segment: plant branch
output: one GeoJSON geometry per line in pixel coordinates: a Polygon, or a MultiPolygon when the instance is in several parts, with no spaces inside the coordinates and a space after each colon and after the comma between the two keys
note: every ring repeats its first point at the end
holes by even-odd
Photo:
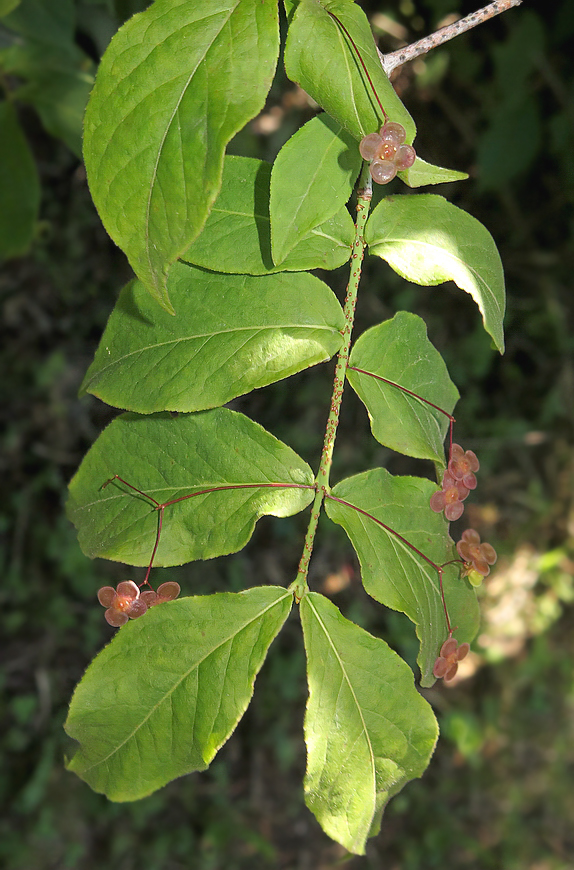
{"type": "Polygon", "coordinates": [[[391,53],[385,54],[378,51],[382,66],[387,76],[397,67],[422,55],[495,16],[521,4],[523,0],[494,0],[494,2],[455,22],[438,30],[432,34],[391,53]]]}
{"type": "Polygon", "coordinates": [[[350,352],[352,331],[363,257],[365,249],[364,230],[368,215],[372,196],[372,182],[368,164],[364,162],[360,178],[357,199],[357,215],[350,264],[351,270],[344,308],[345,325],[342,332],[343,345],[337,356],[330,410],[326,426],[319,469],[316,480],[317,490],[305,539],[304,546],[296,577],[290,588],[297,600],[301,600],[307,589],[307,574],[322,503],[329,489],[329,478],[336,435],[350,352]]]}

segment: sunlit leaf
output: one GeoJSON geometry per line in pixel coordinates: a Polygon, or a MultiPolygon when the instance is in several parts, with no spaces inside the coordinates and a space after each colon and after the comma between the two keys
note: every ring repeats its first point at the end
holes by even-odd
{"type": "Polygon", "coordinates": [[[399,172],[398,175],[409,187],[414,188],[420,187],[426,185],[432,185],[468,179],[467,173],[449,169],[433,165],[426,162],[417,156],[415,162],[409,169],[399,172]]]}
{"type": "Polygon", "coordinates": [[[414,122],[400,100],[381,66],[368,20],[359,6],[347,0],[300,0],[289,28],[285,52],[285,64],[288,76],[308,93],[357,140],[370,133],[376,132],[384,122],[384,117],[364,70],[350,41],[340,26],[328,13],[336,15],[351,35],[363,59],[376,92],[390,120],[400,123],[405,127],[408,144],[412,143],[416,130],[414,122]]]}
{"type": "Polygon", "coordinates": [[[173,266],[168,283],[169,294],[177,312],[175,319],[157,304],[139,281],[132,282],[124,289],[107,325],[94,361],[87,372],[82,389],[115,406],[144,413],[162,410],[196,411],[224,404],[238,396],[281,379],[333,356],[342,344],[343,312],[333,292],[317,278],[306,273],[286,273],[257,277],[212,273],[180,263],[173,266]]]}
{"type": "Polygon", "coordinates": [[[156,606],[137,619],[126,624],[94,660],[74,692],[65,729],[81,745],[67,766],[97,791],[116,801],[138,800],[177,777],[206,768],[236,726],[252,698],[254,682],[271,643],[289,614],[293,596],[281,587],[257,587],[238,594],[227,593],[185,598],[156,606]]]}
{"type": "Polygon", "coordinates": [[[375,208],[366,225],[365,237],[370,253],[381,257],[401,276],[417,284],[432,286],[451,280],[471,295],[481,312],[485,329],[491,336],[500,352],[504,350],[503,320],[505,309],[505,292],[503,271],[499,253],[490,233],[479,221],[438,195],[422,194],[415,196],[391,196],[386,198],[375,208]]]}
{"type": "Polygon", "coordinates": [[[332,270],[349,260],[354,231],[352,218],[345,207],[339,209],[333,216],[309,231],[291,251],[278,267],[272,261],[269,207],[271,164],[250,158],[229,155],[225,157],[221,190],[201,233],[182,256],[182,260],[219,272],[259,275],[280,271],[300,271],[317,268],[332,270]]]}
{"type": "Polygon", "coordinates": [[[221,0],[215,5],[209,0],[157,0],[146,11],[130,19],[113,38],[103,58],[86,114],[84,154],[92,195],[106,229],[124,251],[139,278],[169,310],[170,304],[165,285],[169,268],[201,230],[220,187],[224,148],[233,135],[261,109],[271,82],[278,52],[277,3],[272,0],[221,0]]]}
{"type": "Polygon", "coordinates": [[[355,140],[335,121],[325,113],[309,121],[290,138],[280,151],[273,165],[271,178],[270,207],[272,247],[273,261],[280,265],[289,254],[313,228],[323,223],[337,213],[350,198],[362,164],[355,140]]]}

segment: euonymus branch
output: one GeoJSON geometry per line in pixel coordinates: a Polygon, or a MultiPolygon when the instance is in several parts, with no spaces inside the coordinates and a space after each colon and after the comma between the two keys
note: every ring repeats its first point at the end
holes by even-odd
{"type": "Polygon", "coordinates": [[[467,176],[426,163],[415,152],[416,126],[382,69],[367,19],[352,0],[285,0],[288,28],[284,55],[287,74],[325,109],[288,139],[273,163],[224,154],[229,139],[262,109],[279,53],[278,7],[271,0],[158,0],[119,29],[103,59],[86,113],[84,152],[91,192],[110,236],[123,248],[137,276],[121,293],[81,389],[125,411],[100,434],[71,483],[68,510],[85,553],[148,568],[140,585],[128,580],[98,592],[108,622],[121,630],[93,661],[74,694],[66,727],[79,746],[68,767],[112,800],[137,800],[182,774],[205,768],[236,726],[251,698],[256,675],[295,601],[300,607],[310,692],[304,727],[308,753],[305,800],[328,834],[354,852],[363,853],[367,837],[376,833],[385,804],[408,780],[423,774],[439,733],[432,709],[415,688],[412,670],[386,643],[346,619],[330,601],[309,589],[307,576],[321,510],[345,529],[361,563],[362,584],[374,600],[403,613],[417,626],[421,686],[452,679],[479,626],[474,586],[488,574],[497,554],[470,528],[454,548],[448,527],[477,483],[478,458],[452,440],[457,391],[420,318],[404,311],[351,340],[364,254],[379,257],[406,280],[432,287],[450,279],[473,297],[495,346],[503,352],[504,287],[501,263],[492,238],[482,225],[438,195],[385,196],[370,214],[372,181],[386,185],[396,176],[411,189],[467,176]],[[151,569],[237,552],[247,543],[261,515],[290,516],[311,507],[298,573],[289,588],[266,586],[233,593],[183,597],[173,580],[153,590],[151,569]],[[224,406],[236,398],[338,355],[318,472],[291,449],[249,418],[224,406]],[[374,438],[393,450],[435,462],[439,485],[420,477],[395,477],[380,467],[331,484],[330,474],[343,393],[347,381],[367,408],[374,438]],[[346,263],[351,270],[343,308],[329,287],[307,270],[336,268],[346,263]],[[346,209],[356,187],[356,220],[346,209]]]}

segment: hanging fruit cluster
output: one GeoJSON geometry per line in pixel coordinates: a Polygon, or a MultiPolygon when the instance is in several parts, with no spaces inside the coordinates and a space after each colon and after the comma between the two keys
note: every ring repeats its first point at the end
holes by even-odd
{"type": "Polygon", "coordinates": [[[397,171],[409,169],[415,161],[416,157],[415,149],[411,145],[405,144],[406,133],[404,128],[401,124],[394,122],[386,122],[379,132],[370,134],[364,137],[359,144],[359,151],[364,160],[370,161],[370,174],[375,182],[381,184],[389,183],[396,175],[397,171]]]}

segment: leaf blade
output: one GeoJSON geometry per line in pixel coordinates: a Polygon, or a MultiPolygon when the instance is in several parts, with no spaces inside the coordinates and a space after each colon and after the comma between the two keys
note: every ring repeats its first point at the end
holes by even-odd
{"type": "Polygon", "coordinates": [[[257,277],[211,273],[179,263],[173,267],[168,284],[169,293],[178,313],[175,319],[158,306],[139,281],[132,282],[124,289],[110,318],[94,360],[86,375],[82,388],[112,405],[141,413],[169,410],[187,412],[220,406],[239,396],[282,379],[332,357],[342,345],[343,312],[333,292],[319,279],[305,273],[279,274],[257,277]]]}
{"type": "Polygon", "coordinates": [[[0,139],[0,260],[24,254],[28,250],[33,238],[38,215],[40,199],[40,185],[36,164],[25,136],[20,126],[15,109],[10,102],[0,102],[0,128],[2,132],[0,139]]]}
{"type": "Polygon", "coordinates": [[[278,267],[274,264],[271,253],[271,236],[269,208],[271,164],[250,158],[227,155],[224,162],[221,190],[201,233],[182,255],[184,261],[215,271],[236,274],[260,275],[280,271],[303,271],[316,268],[331,270],[349,261],[354,232],[353,221],[346,208],[342,208],[330,218],[307,233],[278,267]]]}
{"type": "MultiPolygon", "coordinates": [[[[421,685],[428,686],[434,683],[432,668],[442,643],[448,635],[437,573],[427,561],[414,551],[414,546],[436,565],[440,566],[456,557],[446,522],[442,516],[431,512],[429,501],[435,488],[429,480],[412,477],[394,477],[380,467],[344,480],[333,488],[331,495],[346,502],[342,504],[327,497],[326,510],[329,517],[344,528],[358,554],[364,587],[373,598],[388,607],[405,613],[415,625],[420,642],[418,661],[421,671],[421,685]]],[[[467,581],[459,577],[457,567],[449,566],[443,571],[443,585],[451,622],[456,627],[459,642],[471,641],[478,630],[479,611],[475,592],[467,581]]]]}
{"type": "Polygon", "coordinates": [[[94,660],[74,692],[65,729],[81,746],[67,766],[91,786],[116,801],[139,800],[175,778],[206,767],[236,727],[252,696],[255,678],[262,665],[270,645],[287,618],[292,605],[292,595],[281,587],[257,587],[241,593],[225,593],[187,598],[161,604],[123,627],[94,660]]]}
{"type": "Polygon", "coordinates": [[[349,199],[362,164],[362,160],[353,138],[343,129],[342,125],[327,115],[323,114],[310,120],[290,138],[279,152],[272,168],[270,192],[270,207],[272,254],[275,264],[281,264],[300,241],[314,228],[335,215],[349,199]]]}
{"type": "Polygon", "coordinates": [[[377,93],[391,121],[395,121],[405,126],[407,143],[411,144],[417,131],[414,122],[394,90],[380,63],[368,21],[363,11],[352,2],[345,0],[300,0],[289,28],[285,52],[285,66],[289,77],[306,91],[358,141],[365,135],[376,131],[385,120],[355,51],[340,26],[328,13],[336,15],[350,33],[361,54],[377,93]]]}
{"type": "Polygon", "coordinates": [[[374,437],[382,444],[407,455],[432,460],[445,467],[443,442],[449,426],[448,417],[432,406],[400,389],[404,387],[451,415],[459,396],[458,391],[450,379],[443,359],[428,339],[424,320],[407,312],[398,312],[393,318],[364,332],[355,343],[348,364],[371,374],[348,370],[348,380],[367,408],[374,437]]]}
{"type": "Polygon", "coordinates": [[[473,217],[438,195],[420,194],[416,196],[387,197],[375,208],[366,225],[365,238],[371,254],[381,257],[402,277],[417,284],[432,286],[451,280],[472,296],[482,315],[485,330],[490,334],[500,352],[504,351],[503,319],[505,310],[505,291],[502,264],[495,244],[488,230],[473,217]]]}
{"type": "Polygon", "coordinates": [[[305,719],[305,732],[308,749],[308,760],[305,780],[306,802],[328,835],[356,854],[363,854],[366,838],[376,833],[385,804],[411,779],[420,776],[428,764],[437,739],[438,727],[431,708],[415,689],[413,675],[407,664],[382,641],[343,617],[333,603],[317,593],[309,593],[301,600],[301,616],[308,661],[309,698],[305,719]]]}
{"type": "Polygon", "coordinates": [[[108,233],[125,252],[136,274],[166,308],[170,307],[165,285],[169,268],[201,230],[221,184],[224,145],[261,108],[272,78],[278,52],[277,5],[269,0],[219,0],[216,8],[206,0],[157,0],[148,10],[133,17],[117,32],[103,58],[86,114],[84,154],[92,195],[108,233]]]}
{"type": "Polygon", "coordinates": [[[194,493],[193,497],[170,506],[164,518],[162,534],[155,560],[156,566],[171,566],[198,559],[206,559],[240,550],[250,538],[258,519],[263,515],[288,516],[303,510],[314,498],[313,474],[310,468],[296,453],[257,424],[237,412],[219,409],[174,417],[164,413],[145,417],[129,413],[116,418],[101,434],[86,456],[70,484],[67,514],[76,527],[81,548],[90,558],[101,557],[141,566],[148,565],[157,529],[158,514],[149,501],[113,484],[102,490],[102,485],[116,473],[161,503],[194,493]]]}

